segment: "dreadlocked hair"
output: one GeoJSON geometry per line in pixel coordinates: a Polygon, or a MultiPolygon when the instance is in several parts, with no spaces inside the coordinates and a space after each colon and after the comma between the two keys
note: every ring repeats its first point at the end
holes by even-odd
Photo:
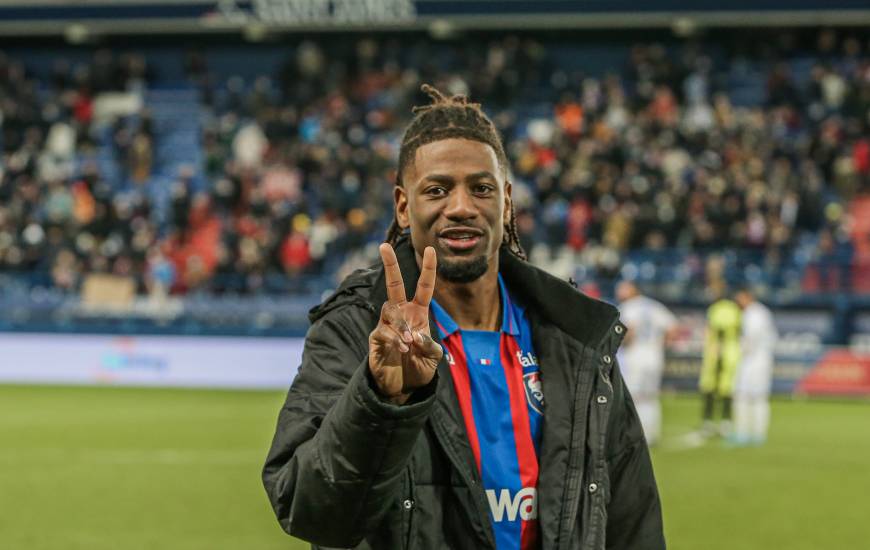
{"type": "MultiPolygon", "coordinates": [[[[467,139],[484,143],[492,147],[495,152],[501,168],[507,170],[508,162],[501,139],[495,126],[482,110],[479,103],[471,103],[465,95],[453,95],[448,97],[431,85],[423,84],[420,89],[431,98],[432,103],[424,106],[415,106],[412,110],[414,117],[405,132],[400,148],[396,186],[403,186],[402,174],[409,163],[413,161],[417,149],[421,146],[433,142],[453,138],[467,139]]],[[[509,252],[524,260],[528,259],[520,243],[518,233],[514,208],[511,204],[510,221],[504,228],[504,239],[502,243],[509,252]]],[[[385,242],[394,246],[404,234],[395,216],[387,232],[385,242]]]]}

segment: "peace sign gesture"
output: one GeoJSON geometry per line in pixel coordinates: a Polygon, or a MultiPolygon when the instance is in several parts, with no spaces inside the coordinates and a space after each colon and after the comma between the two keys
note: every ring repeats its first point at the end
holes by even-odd
{"type": "Polygon", "coordinates": [[[409,303],[406,299],[404,284],[396,255],[391,245],[384,243],[379,248],[384,267],[388,299],[383,305],[379,322],[369,337],[369,367],[382,395],[395,403],[404,403],[414,390],[427,384],[432,380],[444,351],[431,337],[429,327],[429,307],[435,287],[437,262],[434,248],[428,246],[424,251],[420,276],[414,298],[409,303]]]}

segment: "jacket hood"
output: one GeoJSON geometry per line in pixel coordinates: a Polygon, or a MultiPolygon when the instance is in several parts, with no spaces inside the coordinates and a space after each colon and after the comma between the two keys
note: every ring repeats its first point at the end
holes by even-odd
{"type": "MultiPolygon", "coordinates": [[[[499,270],[511,292],[537,316],[555,325],[570,336],[586,345],[596,347],[618,320],[619,314],[616,307],[605,302],[587,296],[568,283],[557,278],[521,259],[503,248],[500,254],[499,270]]],[[[335,293],[309,312],[309,320],[313,323],[334,309],[348,305],[354,305],[365,308],[374,314],[378,312],[387,298],[383,265],[379,262],[369,268],[355,271],[344,280],[335,293]]],[[[413,249],[406,236],[396,243],[395,250],[402,274],[406,293],[406,299],[411,300],[420,274],[413,249]]]]}

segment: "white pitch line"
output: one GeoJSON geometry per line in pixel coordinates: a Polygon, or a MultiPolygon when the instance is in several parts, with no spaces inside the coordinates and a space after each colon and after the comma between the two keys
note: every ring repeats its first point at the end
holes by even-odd
{"type": "Polygon", "coordinates": [[[692,431],[677,437],[666,440],[662,445],[664,450],[673,451],[684,451],[696,449],[702,447],[708,442],[708,438],[698,431],[692,431]]]}

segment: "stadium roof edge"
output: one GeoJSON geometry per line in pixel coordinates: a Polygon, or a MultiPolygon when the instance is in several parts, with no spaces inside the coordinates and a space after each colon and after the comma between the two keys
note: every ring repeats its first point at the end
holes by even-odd
{"type": "Polygon", "coordinates": [[[615,13],[534,13],[468,14],[444,17],[418,14],[412,17],[380,20],[374,18],[359,22],[323,18],[304,21],[247,19],[243,20],[212,16],[202,17],[131,17],[123,13],[114,18],[104,13],[88,12],[96,17],[68,19],[51,17],[28,19],[5,16],[6,7],[0,7],[0,33],[6,37],[23,36],[64,36],[72,25],[86,29],[89,34],[96,36],[129,35],[212,34],[241,32],[252,25],[259,25],[274,33],[394,31],[427,30],[434,24],[446,23],[456,31],[510,29],[514,30],[573,29],[673,29],[736,28],[845,26],[850,27],[870,25],[870,9],[745,11],[727,11],[615,13]]]}

